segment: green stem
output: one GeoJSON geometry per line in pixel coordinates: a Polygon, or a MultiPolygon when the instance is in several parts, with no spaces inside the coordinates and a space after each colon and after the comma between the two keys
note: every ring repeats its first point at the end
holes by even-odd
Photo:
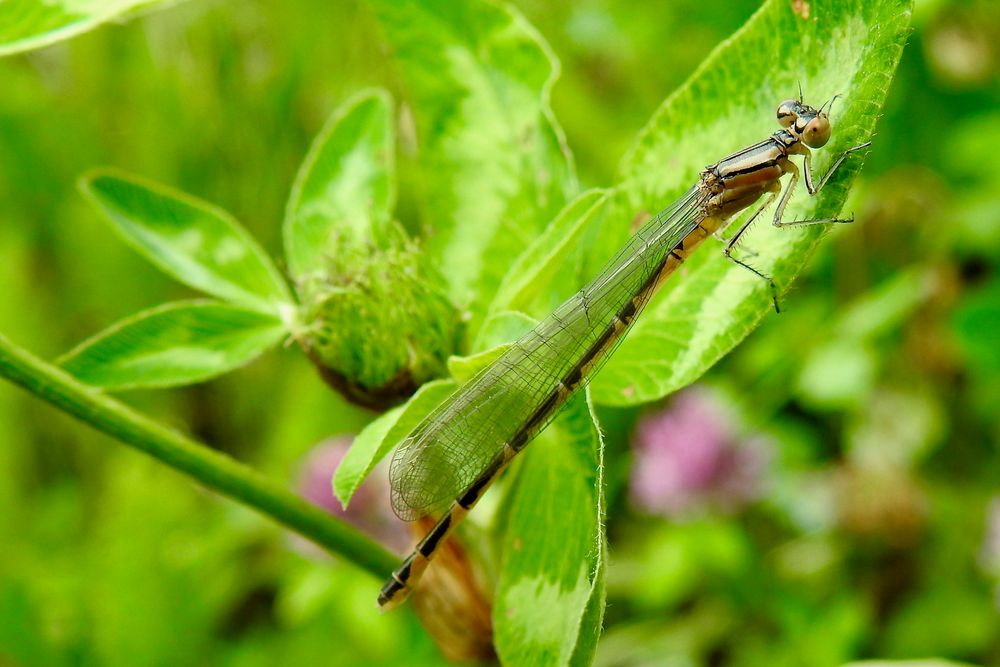
{"type": "Polygon", "coordinates": [[[101,431],[196,479],[207,487],[249,506],[378,577],[384,577],[396,564],[396,558],[378,544],[358,531],[317,508],[234,459],[167,428],[98,390],[83,384],[68,374],[21,349],[0,334],[0,375],[62,410],[101,431]]]}

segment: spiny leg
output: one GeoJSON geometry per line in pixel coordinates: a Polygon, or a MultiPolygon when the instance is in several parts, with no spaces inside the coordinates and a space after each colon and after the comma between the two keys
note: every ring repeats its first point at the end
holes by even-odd
{"type": "Polygon", "coordinates": [[[734,247],[743,235],[751,226],[761,214],[775,199],[777,192],[770,192],[761,206],[748,218],[728,241],[723,251],[724,256],[731,261],[751,272],[768,283],[772,295],[772,299],[776,313],[780,313],[776,284],[773,279],[754,267],[731,254],[734,247]]]}
{"type": "MultiPolygon", "coordinates": [[[[838,218],[834,217],[788,221],[783,220],[785,209],[800,179],[800,169],[789,160],[786,170],[791,175],[775,210],[772,221],[775,227],[800,226],[819,224],[851,223],[855,220],[853,214],[848,218],[838,218]]],[[[869,141],[848,149],[839,155],[831,167],[816,186],[813,181],[811,155],[807,149],[803,153],[803,168],[807,190],[814,196],[824,187],[833,174],[850,154],[872,145],[869,141]]],[[[727,257],[768,281],[772,291],[772,296],[776,312],[780,312],[778,302],[776,285],[770,277],[764,276],[761,272],[731,256],[730,250],[750,224],[773,199],[773,193],[771,196],[730,241],[725,252],[727,257]]]]}
{"type": "MultiPolygon", "coordinates": [[[[712,234],[713,237],[724,245],[728,243],[731,237],[726,236],[726,232],[730,230],[733,226],[731,223],[735,220],[730,219],[719,226],[712,234]]],[[[743,250],[744,255],[751,258],[757,256],[758,253],[750,249],[744,247],[743,250]]],[[[740,227],[737,233],[743,233],[745,225],[740,227]]],[[[768,205],[770,202],[766,202],[768,205]]]]}
{"type": "Polygon", "coordinates": [[[868,141],[850,148],[840,154],[817,185],[813,184],[811,161],[811,155],[807,151],[804,155],[805,180],[807,189],[810,195],[814,195],[822,189],[848,156],[857,151],[869,147],[872,141],[868,141]]]}
{"type": "MultiPolygon", "coordinates": [[[[791,175],[775,210],[772,222],[775,227],[790,227],[798,225],[821,225],[839,223],[844,224],[854,222],[854,216],[847,218],[812,218],[805,220],[781,220],[785,215],[785,208],[792,197],[792,193],[799,182],[799,168],[790,159],[785,171],[791,175]]],[[[808,152],[802,153],[802,165],[806,178],[806,187],[810,195],[815,195],[826,183],[830,176],[849,153],[863,147],[864,144],[844,151],[820,182],[818,187],[814,187],[812,183],[812,154],[808,152]]]]}

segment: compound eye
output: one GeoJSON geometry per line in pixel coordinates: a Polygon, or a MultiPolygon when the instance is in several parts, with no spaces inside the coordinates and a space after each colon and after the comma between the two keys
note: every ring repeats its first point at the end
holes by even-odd
{"type": "Polygon", "coordinates": [[[810,120],[801,134],[803,143],[810,148],[819,148],[825,145],[829,141],[831,134],[831,127],[828,119],[824,116],[817,116],[810,120]]]}
{"type": "Polygon", "coordinates": [[[797,113],[798,101],[789,99],[783,102],[778,107],[776,113],[777,120],[782,127],[787,128],[797,119],[797,113]]]}

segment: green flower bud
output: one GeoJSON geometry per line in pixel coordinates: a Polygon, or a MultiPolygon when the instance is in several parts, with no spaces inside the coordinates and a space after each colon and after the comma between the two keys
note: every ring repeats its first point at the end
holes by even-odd
{"type": "Polygon", "coordinates": [[[381,409],[397,404],[413,393],[422,383],[446,373],[446,359],[455,351],[460,332],[460,314],[444,294],[441,278],[426,266],[418,247],[398,224],[390,224],[378,243],[345,233],[330,245],[336,250],[330,253],[323,269],[300,279],[297,288],[301,304],[299,317],[301,332],[296,336],[327,382],[356,404],[381,409]]]}

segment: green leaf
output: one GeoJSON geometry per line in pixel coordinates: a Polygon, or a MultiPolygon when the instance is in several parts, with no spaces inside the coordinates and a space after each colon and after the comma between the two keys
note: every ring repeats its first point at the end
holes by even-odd
{"type": "Polygon", "coordinates": [[[1000,371],[1000,349],[996,343],[1000,338],[1000,280],[995,279],[986,285],[976,290],[967,292],[956,306],[952,319],[952,329],[954,338],[967,363],[974,374],[993,373],[1000,371]]]}
{"type": "Polygon", "coordinates": [[[478,372],[492,363],[510,348],[510,344],[502,344],[475,354],[466,356],[453,356],[449,358],[447,363],[449,374],[458,382],[463,383],[469,380],[478,372]]]}
{"type": "Polygon", "coordinates": [[[131,316],[81,344],[58,360],[58,364],[80,380],[90,385],[114,390],[185,385],[210,379],[244,365],[278,343],[287,332],[282,322],[274,316],[228,304],[206,301],[188,301],[166,304],[131,316]]]}
{"type": "Polygon", "coordinates": [[[0,4],[0,56],[41,48],[84,32],[110,20],[125,15],[145,6],[156,4],[158,0],[4,0],[0,4]]]}
{"type": "Polygon", "coordinates": [[[389,411],[373,421],[357,436],[335,472],[333,479],[334,494],[345,508],[354,493],[375,466],[390,452],[435,408],[457,388],[457,383],[451,380],[440,380],[424,384],[405,404],[389,411]]]}
{"type": "Polygon", "coordinates": [[[593,580],[591,595],[584,610],[580,625],[580,630],[574,650],[569,662],[570,665],[583,667],[593,664],[599,642],[602,636],[604,616],[607,596],[606,591],[607,567],[607,543],[606,536],[602,534],[603,541],[599,558],[598,567],[593,580]]]}
{"type": "Polygon", "coordinates": [[[493,292],[510,264],[545,227],[577,189],[573,168],[562,134],[549,108],[549,94],[559,67],[548,46],[526,20],[510,6],[470,0],[443,3],[433,0],[369,0],[379,17],[411,97],[424,184],[421,204],[427,224],[434,226],[426,247],[442,268],[453,303],[470,305],[475,314],[482,314],[487,296],[493,292]]]}
{"type": "Polygon", "coordinates": [[[586,395],[577,395],[552,425],[530,446],[510,496],[501,573],[497,588],[493,618],[496,649],[504,665],[560,665],[584,662],[594,652],[603,617],[605,536],[603,531],[604,509],[602,468],[603,443],[586,395]]]}
{"type": "Polygon", "coordinates": [[[532,329],[538,324],[538,320],[518,311],[502,311],[489,316],[480,329],[472,346],[473,350],[479,352],[489,350],[502,345],[507,345],[516,340],[532,329]]]}
{"type": "Polygon", "coordinates": [[[544,317],[552,307],[550,303],[539,304],[544,309],[540,312],[532,308],[539,296],[549,292],[557,275],[573,275],[576,271],[567,271],[567,260],[571,253],[578,248],[578,242],[582,234],[607,202],[607,193],[600,190],[588,190],[569,203],[546,229],[514,262],[504,277],[489,307],[490,314],[506,310],[514,310],[544,317]]]}
{"type": "MultiPolygon", "coordinates": [[[[872,402],[872,389],[876,386],[880,359],[872,344],[873,339],[888,332],[897,330],[934,292],[934,281],[931,272],[921,268],[904,269],[841,309],[841,314],[808,342],[812,349],[806,351],[795,384],[801,401],[810,407],[837,410],[855,410],[872,402]]],[[[864,413],[872,411],[870,406],[864,413]]]]}
{"type": "MultiPolygon", "coordinates": [[[[833,137],[828,145],[815,153],[816,174],[823,175],[834,157],[849,147],[870,140],[909,29],[911,0],[816,0],[798,5],[784,0],[769,0],[734,36],[719,46],[683,86],[670,96],[648,124],[623,162],[621,192],[615,203],[617,227],[608,225],[591,264],[593,271],[626,239],[628,223],[640,212],[656,213],[689,187],[703,167],[776,131],[775,109],[781,100],[796,96],[800,82],[807,100],[819,105],[836,93],[843,95],[832,110],[833,137]],[[808,18],[802,15],[802,6],[809,6],[808,18]]],[[[626,405],[655,400],[694,380],[745,337],[772,308],[767,283],[722,257],[719,244],[710,239],[650,304],[606,369],[594,380],[595,401],[605,404],[626,405]]],[[[757,252],[750,263],[773,278],[783,292],[803,267],[826,230],[821,226],[776,229],[764,223],[745,237],[744,250],[757,252]]],[[[849,158],[817,197],[807,197],[802,187],[788,206],[786,220],[833,216],[841,210],[852,179],[861,167],[863,155],[849,158]]]]}
{"type": "Polygon", "coordinates": [[[284,226],[286,252],[291,272],[296,277],[324,268],[324,255],[331,252],[332,233],[349,231],[354,238],[367,240],[379,231],[378,226],[388,221],[395,199],[394,153],[395,136],[392,119],[392,100],[385,90],[375,89],[360,93],[337,110],[315,140],[299,172],[289,200],[284,226]]]}
{"type": "Polygon", "coordinates": [[[989,650],[996,635],[996,613],[993,598],[979,586],[967,579],[934,578],[921,584],[907,600],[900,605],[900,609],[887,620],[884,638],[886,655],[942,655],[965,656],[982,655],[989,650]]]}
{"type": "Polygon", "coordinates": [[[90,171],[80,182],[81,191],[102,212],[125,241],[159,268],[182,283],[224,300],[268,313],[281,314],[288,310],[291,299],[287,286],[270,259],[251,236],[225,211],[175,190],[113,170],[90,171]]]}
{"type": "Polygon", "coordinates": [[[844,311],[833,324],[831,334],[835,337],[855,339],[872,338],[896,331],[914,316],[914,312],[926,303],[934,294],[937,287],[933,270],[918,266],[899,269],[897,273],[854,300],[844,311]]]}

